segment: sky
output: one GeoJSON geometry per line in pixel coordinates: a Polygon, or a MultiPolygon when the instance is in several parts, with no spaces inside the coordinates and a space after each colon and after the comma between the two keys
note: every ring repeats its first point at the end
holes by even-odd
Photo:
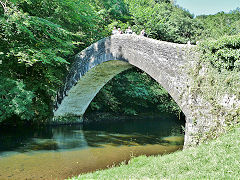
{"type": "Polygon", "coordinates": [[[240,9],[240,0],[175,0],[177,4],[185,9],[190,10],[188,11],[196,16],[199,15],[203,15],[203,14],[207,15],[211,14],[215,14],[222,11],[227,12],[228,12],[237,8],[238,6],[240,9]]]}

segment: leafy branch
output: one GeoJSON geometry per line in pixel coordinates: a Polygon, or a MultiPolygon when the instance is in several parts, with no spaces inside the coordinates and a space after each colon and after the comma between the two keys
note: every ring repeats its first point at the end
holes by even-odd
{"type": "Polygon", "coordinates": [[[0,3],[4,11],[4,14],[7,13],[8,8],[7,7],[8,0],[4,1],[6,2],[0,1],[0,3]]]}

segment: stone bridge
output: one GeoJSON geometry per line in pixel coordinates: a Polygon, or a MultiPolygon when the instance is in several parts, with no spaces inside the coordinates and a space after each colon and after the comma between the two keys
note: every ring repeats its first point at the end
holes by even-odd
{"type": "Polygon", "coordinates": [[[64,85],[58,94],[54,109],[55,120],[58,120],[70,117],[74,117],[80,121],[81,121],[83,115],[90,103],[102,87],[115,76],[121,72],[134,66],[142,70],[148,74],[167,90],[186,116],[185,133],[185,147],[190,145],[197,144],[199,139],[196,137],[201,133],[207,133],[213,126],[213,115],[211,114],[209,104],[202,99],[202,98],[191,93],[191,88],[190,84],[191,78],[188,74],[186,68],[191,65],[193,57],[197,56],[197,53],[194,53],[194,46],[160,41],[155,40],[148,38],[135,35],[127,35],[116,35],[102,39],[76,55],[76,59],[69,72],[64,85]]]}

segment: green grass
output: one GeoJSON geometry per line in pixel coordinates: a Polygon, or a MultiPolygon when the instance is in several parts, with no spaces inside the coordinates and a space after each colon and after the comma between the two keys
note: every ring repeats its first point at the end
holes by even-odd
{"type": "Polygon", "coordinates": [[[206,144],[202,144],[197,147],[188,149],[171,154],[162,156],[152,156],[148,157],[144,156],[137,157],[130,160],[128,165],[123,164],[119,166],[104,170],[98,171],[92,173],[86,174],[81,175],[78,177],[73,178],[73,180],[80,179],[240,179],[240,128],[238,127],[221,137],[206,144]]]}

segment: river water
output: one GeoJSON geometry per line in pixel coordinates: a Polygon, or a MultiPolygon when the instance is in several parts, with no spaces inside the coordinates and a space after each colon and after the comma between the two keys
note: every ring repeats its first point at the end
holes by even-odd
{"type": "Polygon", "coordinates": [[[156,117],[135,119],[128,119],[117,121],[103,121],[96,123],[92,123],[84,125],[60,126],[47,126],[35,128],[33,127],[9,128],[4,128],[0,129],[0,179],[62,179],[78,175],[79,174],[113,166],[123,161],[127,162],[132,157],[142,155],[153,155],[170,153],[183,148],[183,136],[182,127],[185,123],[172,116],[165,116],[163,117],[156,117]]]}

